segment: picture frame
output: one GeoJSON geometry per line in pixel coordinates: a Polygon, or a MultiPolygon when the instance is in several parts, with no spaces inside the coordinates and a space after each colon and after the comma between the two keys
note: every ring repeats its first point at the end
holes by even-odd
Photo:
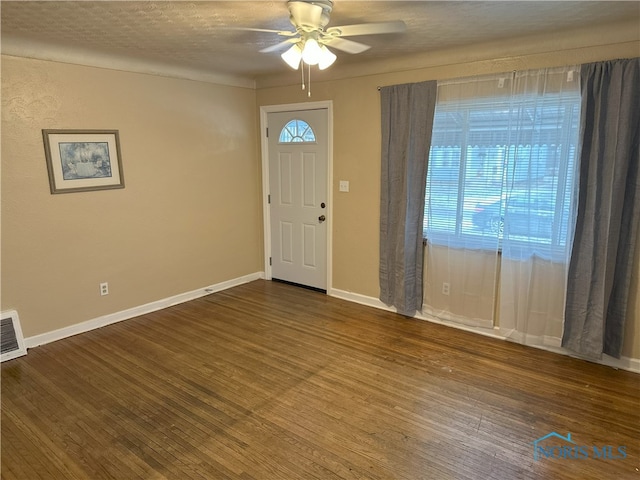
{"type": "Polygon", "coordinates": [[[79,192],[124,188],[124,180],[118,130],[76,130],[42,129],[51,194],[79,192]]]}

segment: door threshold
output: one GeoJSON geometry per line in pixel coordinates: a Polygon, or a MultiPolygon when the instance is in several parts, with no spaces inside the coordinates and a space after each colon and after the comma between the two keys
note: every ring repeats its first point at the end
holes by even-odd
{"type": "Polygon", "coordinates": [[[281,283],[289,285],[306,289],[326,294],[328,290],[306,285],[293,282],[285,280],[274,278],[271,279],[271,280],[278,283],[281,283]]]}

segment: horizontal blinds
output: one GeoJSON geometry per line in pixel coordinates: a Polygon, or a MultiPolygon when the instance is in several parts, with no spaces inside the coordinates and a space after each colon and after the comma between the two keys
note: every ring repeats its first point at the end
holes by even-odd
{"type": "Polygon", "coordinates": [[[444,238],[480,248],[493,245],[507,236],[545,245],[565,247],[568,229],[571,189],[567,187],[573,180],[578,132],[580,97],[576,88],[575,94],[515,95],[510,98],[498,97],[439,102],[436,108],[429,162],[424,219],[426,237],[433,241],[444,238]]]}

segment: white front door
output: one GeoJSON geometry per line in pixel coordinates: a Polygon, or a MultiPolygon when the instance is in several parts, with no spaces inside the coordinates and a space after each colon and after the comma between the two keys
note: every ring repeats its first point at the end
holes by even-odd
{"type": "Polygon", "coordinates": [[[327,109],[268,113],[267,121],[268,131],[271,255],[272,278],[325,290],[327,289],[327,209],[328,116],[327,109]]]}

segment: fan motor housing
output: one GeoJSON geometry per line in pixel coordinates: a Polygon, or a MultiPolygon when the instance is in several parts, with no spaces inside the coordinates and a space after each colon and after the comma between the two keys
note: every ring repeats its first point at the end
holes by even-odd
{"type": "Polygon", "coordinates": [[[312,31],[324,28],[329,22],[331,12],[333,8],[333,0],[314,0],[310,1],[298,0],[288,0],[287,4],[290,14],[290,21],[296,28],[300,28],[305,31],[312,31]],[[323,8],[322,12],[318,23],[312,21],[307,9],[306,5],[311,5],[323,8]]]}

